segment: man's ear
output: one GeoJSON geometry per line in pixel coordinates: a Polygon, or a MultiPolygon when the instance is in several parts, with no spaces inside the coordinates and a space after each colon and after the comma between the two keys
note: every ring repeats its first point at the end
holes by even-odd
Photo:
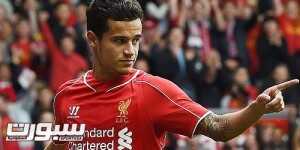
{"type": "Polygon", "coordinates": [[[86,35],[87,39],[89,45],[92,50],[95,50],[97,46],[97,38],[96,34],[92,31],[87,31],[86,35]]]}

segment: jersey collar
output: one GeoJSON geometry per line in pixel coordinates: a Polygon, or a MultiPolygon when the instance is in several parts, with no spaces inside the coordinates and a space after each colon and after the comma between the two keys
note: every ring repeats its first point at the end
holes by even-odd
{"type": "Polygon", "coordinates": [[[83,81],[86,86],[90,89],[95,92],[103,92],[107,93],[113,91],[122,87],[126,85],[136,78],[141,71],[139,70],[134,69],[134,71],[133,72],[126,75],[123,75],[119,78],[115,80],[113,80],[102,82],[95,79],[93,72],[93,70],[90,70],[86,72],[83,76],[83,81]]]}

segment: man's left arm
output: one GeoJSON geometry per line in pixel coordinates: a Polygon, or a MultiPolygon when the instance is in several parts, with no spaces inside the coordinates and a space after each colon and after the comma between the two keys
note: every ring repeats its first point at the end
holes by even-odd
{"type": "Polygon", "coordinates": [[[279,112],[284,109],[284,103],[281,91],[289,87],[299,83],[299,80],[295,79],[295,80],[288,81],[271,87],[267,89],[261,94],[257,97],[256,101],[255,101],[250,104],[245,108],[239,111],[222,115],[218,115],[211,113],[201,120],[196,129],[195,134],[202,134],[212,138],[217,141],[227,141],[239,135],[256,122],[266,113],[279,112]]]}

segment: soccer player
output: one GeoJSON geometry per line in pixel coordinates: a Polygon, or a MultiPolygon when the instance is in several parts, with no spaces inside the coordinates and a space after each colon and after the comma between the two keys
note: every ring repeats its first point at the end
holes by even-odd
{"type": "Polygon", "coordinates": [[[62,143],[63,142],[52,142],[47,146],[46,150],[73,149],[97,149],[99,150],[110,149],[158,150],[164,148],[165,132],[170,132],[180,134],[191,137],[201,134],[205,135],[219,141],[226,141],[240,134],[257,121],[263,115],[267,113],[283,111],[284,107],[284,103],[281,91],[300,82],[296,79],[268,88],[254,101],[245,108],[237,112],[221,115],[217,115],[191,100],[181,89],[171,82],[162,78],[148,74],[140,70],[132,69],[138,54],[139,45],[142,34],[142,23],[143,13],[140,4],[135,0],[93,0],[87,11],[87,36],[88,42],[93,53],[93,69],[87,72],[79,78],[69,81],[62,85],[55,98],[54,104],[55,120],[55,124],[74,123],[82,123],[86,124],[86,129],[83,141],[62,143]]]}

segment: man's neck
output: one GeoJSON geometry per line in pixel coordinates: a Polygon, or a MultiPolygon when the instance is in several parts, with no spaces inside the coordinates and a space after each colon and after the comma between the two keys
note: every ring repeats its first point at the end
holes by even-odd
{"type": "Polygon", "coordinates": [[[103,71],[106,69],[102,69],[98,67],[94,66],[93,68],[93,72],[94,76],[97,81],[105,82],[117,79],[122,75],[113,72],[111,71],[103,71]]]}
{"type": "Polygon", "coordinates": [[[94,76],[97,81],[105,82],[110,81],[116,79],[120,77],[120,75],[115,75],[112,73],[105,72],[99,71],[94,69],[93,74],[94,72],[94,76]]]}

